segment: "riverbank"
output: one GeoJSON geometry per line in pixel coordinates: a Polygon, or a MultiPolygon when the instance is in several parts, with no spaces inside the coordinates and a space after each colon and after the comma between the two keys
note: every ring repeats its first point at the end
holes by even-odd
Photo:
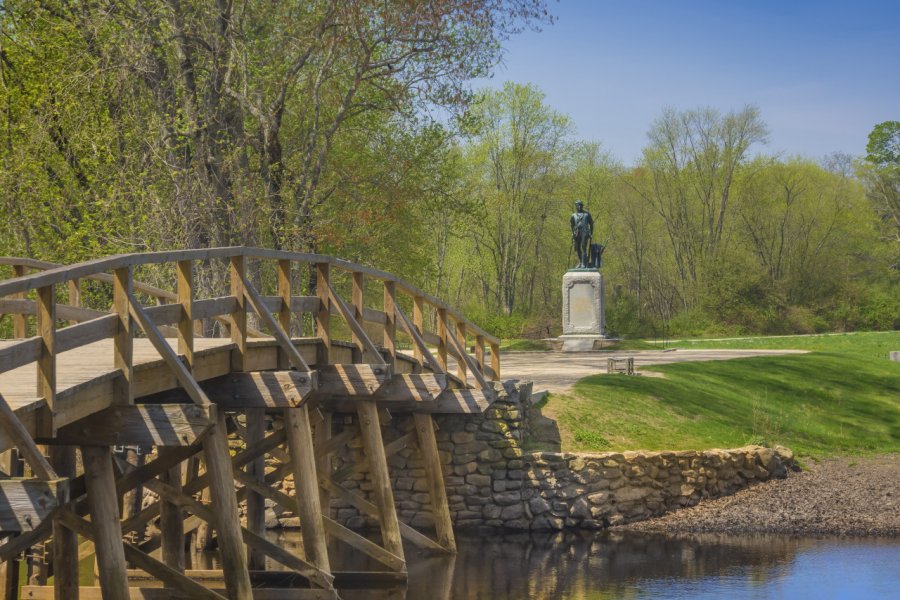
{"type": "Polygon", "coordinates": [[[762,482],[722,498],[706,500],[697,505],[666,514],[660,517],[615,528],[635,531],[669,533],[712,532],[737,533],[782,533],[786,534],[900,537],[900,453],[867,457],[847,457],[805,462],[806,471],[790,473],[787,478],[762,482]]]}

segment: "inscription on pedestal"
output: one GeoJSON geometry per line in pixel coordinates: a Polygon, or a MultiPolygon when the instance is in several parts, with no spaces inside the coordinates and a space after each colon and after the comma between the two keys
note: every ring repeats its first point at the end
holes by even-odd
{"type": "Polygon", "coordinates": [[[577,334],[602,336],[604,332],[603,287],[603,278],[599,272],[582,271],[566,272],[563,279],[563,335],[577,334]]]}

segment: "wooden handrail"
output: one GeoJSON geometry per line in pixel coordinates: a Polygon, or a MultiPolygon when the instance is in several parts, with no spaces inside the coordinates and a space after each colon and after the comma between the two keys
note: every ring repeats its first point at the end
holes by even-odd
{"type": "MultiPolygon", "coordinates": [[[[25,266],[43,271],[0,282],[0,297],[23,293],[42,287],[59,284],[78,279],[93,279],[112,283],[112,276],[105,272],[121,268],[193,260],[227,259],[237,256],[248,258],[283,260],[310,264],[324,263],[352,273],[360,273],[383,282],[394,282],[398,290],[414,297],[419,297],[437,309],[446,310],[449,317],[464,323],[471,334],[483,336],[488,343],[499,344],[500,340],[467,319],[460,311],[413,285],[389,273],[326,255],[241,247],[216,248],[138,253],[115,255],[71,265],[60,265],[28,258],[10,257],[0,257],[0,265],[25,266]]],[[[177,293],[135,282],[134,287],[136,291],[173,302],[177,301],[177,293]]]]}

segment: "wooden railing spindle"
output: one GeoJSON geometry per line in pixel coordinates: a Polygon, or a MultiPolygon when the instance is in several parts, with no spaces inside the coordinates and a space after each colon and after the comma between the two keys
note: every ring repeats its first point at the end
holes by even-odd
{"type": "Polygon", "coordinates": [[[237,303],[235,310],[231,315],[232,324],[231,331],[231,340],[236,344],[236,348],[232,353],[232,370],[244,371],[247,348],[247,311],[244,281],[245,271],[245,261],[243,255],[230,257],[230,278],[231,294],[235,299],[237,303]]]}
{"type": "Polygon", "coordinates": [[[447,310],[444,308],[437,308],[437,334],[439,338],[439,341],[437,349],[437,358],[442,368],[446,371],[447,367],[447,347],[448,327],[447,310]]]}
{"type": "Polygon", "coordinates": [[[181,316],[178,322],[178,354],[183,355],[189,372],[194,368],[194,337],[193,314],[193,280],[192,261],[178,261],[177,266],[177,290],[178,302],[181,306],[181,316]]]}
{"type": "Polygon", "coordinates": [[[113,287],[113,308],[118,317],[118,323],[116,333],[114,337],[114,368],[121,370],[121,376],[116,380],[114,404],[131,405],[134,401],[133,386],[133,343],[134,325],[131,317],[129,297],[133,291],[132,267],[126,267],[114,270],[113,287]]]}
{"type": "MultiPolygon", "coordinates": [[[[290,340],[291,337],[291,319],[292,315],[291,304],[291,264],[289,260],[279,260],[277,267],[277,294],[282,300],[278,315],[278,321],[281,327],[290,340]]],[[[279,368],[286,369],[290,366],[289,360],[284,351],[279,349],[279,368]]]]}
{"type": "MultiPolygon", "coordinates": [[[[23,339],[27,337],[27,316],[24,314],[14,314],[13,317],[14,338],[19,339],[23,339]]],[[[14,277],[18,278],[25,275],[25,267],[21,265],[13,265],[14,277]]],[[[15,298],[20,298],[24,299],[26,295],[25,293],[17,293],[12,296],[15,298]]]]}
{"type": "MultiPolygon", "coordinates": [[[[424,333],[424,298],[421,296],[414,296],[413,301],[413,324],[420,336],[424,333]]],[[[418,364],[417,367],[417,371],[421,371],[422,369],[424,357],[418,345],[414,344],[414,356],[418,364]]]]}
{"type": "MultiPolygon", "coordinates": [[[[466,323],[460,320],[456,322],[456,336],[463,353],[467,351],[466,344],[466,323]]],[[[457,361],[457,375],[465,385],[467,382],[467,370],[465,358],[461,355],[457,361]]]]}
{"type": "Polygon", "coordinates": [[[394,281],[384,281],[384,291],[383,310],[385,314],[385,320],[383,336],[383,345],[388,357],[388,361],[392,368],[396,366],[396,287],[394,281]]]}
{"type": "Polygon", "coordinates": [[[320,338],[321,342],[317,347],[317,365],[329,364],[331,356],[331,347],[332,343],[330,331],[330,296],[329,292],[330,282],[330,265],[326,263],[316,263],[316,294],[319,300],[319,309],[316,314],[315,320],[316,328],[315,335],[320,338]]]}
{"type": "MultiPolygon", "coordinates": [[[[356,321],[362,326],[364,322],[364,290],[365,282],[363,273],[359,272],[352,272],[352,292],[351,297],[352,301],[353,315],[356,321]]],[[[359,363],[363,362],[363,357],[365,352],[364,348],[363,341],[356,332],[351,330],[351,340],[355,346],[352,352],[352,363],[359,363]]]]}

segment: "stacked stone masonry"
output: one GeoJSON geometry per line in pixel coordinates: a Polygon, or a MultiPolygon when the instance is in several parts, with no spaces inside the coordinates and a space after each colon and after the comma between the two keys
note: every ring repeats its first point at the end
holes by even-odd
{"type": "MultiPolygon", "coordinates": [[[[697,503],[702,499],[729,495],[754,482],[785,476],[794,459],[790,450],[779,446],[774,449],[756,446],[725,450],[666,452],[631,452],[590,454],[522,451],[531,396],[531,384],[498,386],[498,399],[481,415],[444,415],[436,417],[438,443],[452,518],[457,527],[493,526],[519,530],[595,529],[641,520],[697,503]]],[[[389,458],[395,500],[400,519],[419,529],[433,526],[424,468],[419,450],[413,444],[389,458]]],[[[355,529],[376,525],[348,504],[332,500],[332,512],[337,520],[355,529]]],[[[411,417],[398,415],[383,429],[386,444],[414,430],[411,417]]],[[[336,472],[362,459],[362,449],[358,445],[335,457],[336,472]]],[[[346,488],[370,492],[373,486],[366,473],[354,473],[342,483],[346,488]]],[[[269,526],[293,526],[297,519],[270,511],[269,526]]]]}

